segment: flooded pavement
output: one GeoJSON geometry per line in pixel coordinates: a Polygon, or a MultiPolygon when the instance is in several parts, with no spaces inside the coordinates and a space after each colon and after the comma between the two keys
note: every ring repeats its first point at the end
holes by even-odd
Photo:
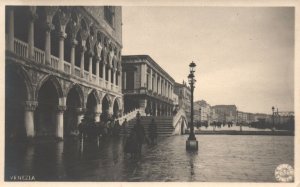
{"type": "Polygon", "coordinates": [[[6,145],[5,162],[5,181],[12,180],[12,176],[31,176],[37,181],[182,181],[217,182],[275,182],[274,172],[277,165],[285,163],[294,166],[294,136],[266,136],[200,135],[196,135],[199,142],[199,150],[197,154],[192,154],[185,151],[185,142],[188,136],[172,136],[159,139],[157,146],[149,146],[144,143],[142,157],[139,159],[133,159],[128,155],[124,155],[123,149],[125,141],[123,137],[91,142],[84,142],[74,139],[69,139],[59,142],[49,142],[30,144],[11,143],[6,145]]]}

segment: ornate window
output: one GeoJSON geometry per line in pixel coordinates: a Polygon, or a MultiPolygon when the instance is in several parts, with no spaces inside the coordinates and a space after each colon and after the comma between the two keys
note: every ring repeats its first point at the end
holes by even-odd
{"type": "Polygon", "coordinates": [[[106,21],[113,27],[114,27],[114,21],[115,11],[115,7],[111,6],[104,6],[104,16],[106,21]]]}

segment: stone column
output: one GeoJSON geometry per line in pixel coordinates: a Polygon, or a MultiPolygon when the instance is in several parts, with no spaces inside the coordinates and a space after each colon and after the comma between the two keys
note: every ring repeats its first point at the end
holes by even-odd
{"type": "Polygon", "coordinates": [[[52,64],[51,63],[51,32],[54,28],[53,24],[52,23],[48,23],[46,24],[45,39],[45,63],[48,65],[52,64]]]}
{"type": "Polygon", "coordinates": [[[71,48],[70,59],[71,63],[70,61],[71,65],[71,74],[74,75],[75,75],[75,48],[78,43],[75,39],[71,42],[71,48]]]}
{"type": "Polygon", "coordinates": [[[140,74],[141,78],[140,76],[141,83],[140,87],[146,87],[146,83],[147,84],[146,82],[147,78],[146,79],[147,73],[147,65],[145,64],[141,64],[141,70],[140,74]]]}
{"type": "Polygon", "coordinates": [[[65,106],[62,105],[58,106],[56,118],[56,137],[60,139],[63,139],[64,131],[63,133],[64,128],[63,130],[64,116],[64,111],[66,110],[66,106],[65,106]]]}
{"type": "Polygon", "coordinates": [[[102,112],[102,104],[97,104],[96,108],[95,117],[95,121],[98,122],[100,121],[100,115],[102,112]]]}
{"type": "Polygon", "coordinates": [[[116,79],[117,73],[115,69],[112,69],[113,77],[112,84],[115,84],[116,86],[116,79]]]}
{"type": "Polygon", "coordinates": [[[34,59],[35,56],[34,51],[34,23],[37,18],[37,16],[35,12],[36,7],[30,7],[30,11],[28,30],[28,56],[30,59],[34,59]]]}
{"type": "Polygon", "coordinates": [[[161,95],[164,96],[164,79],[162,77],[161,82],[161,95]]]}
{"type": "Polygon", "coordinates": [[[153,75],[152,68],[150,68],[150,75],[149,86],[149,90],[152,90],[153,92],[152,82],[152,77],[153,77],[152,73],[153,75]]]}
{"type": "Polygon", "coordinates": [[[154,78],[153,91],[157,93],[157,75],[158,74],[154,73],[154,78]]]}
{"type": "Polygon", "coordinates": [[[108,86],[110,89],[111,81],[111,70],[112,72],[111,68],[108,68],[108,86]]]}
{"type": "Polygon", "coordinates": [[[142,108],[146,108],[147,104],[147,100],[145,99],[140,99],[139,102],[139,107],[142,108]]]}
{"type": "Polygon", "coordinates": [[[102,69],[103,83],[103,87],[105,87],[106,83],[106,64],[105,63],[101,64],[103,65],[102,69]]]}
{"type": "Polygon", "coordinates": [[[26,132],[27,137],[33,137],[35,136],[34,125],[34,112],[38,104],[36,101],[25,101],[24,110],[24,121],[26,132]]]}
{"type": "Polygon", "coordinates": [[[100,59],[98,58],[96,58],[96,81],[98,86],[99,84],[99,75],[100,77],[99,71],[99,67],[100,59]]]}
{"type": "Polygon", "coordinates": [[[9,21],[8,26],[8,50],[12,52],[14,51],[14,9],[12,8],[8,8],[8,23],[9,21]]]}
{"type": "Polygon", "coordinates": [[[120,71],[118,76],[119,76],[118,80],[119,82],[118,84],[119,88],[120,93],[122,90],[122,80],[121,82],[122,78],[122,71],[120,71]]]}
{"type": "Polygon", "coordinates": [[[109,103],[109,107],[108,112],[111,117],[113,114],[113,104],[111,103],[109,103]]]}
{"type": "Polygon", "coordinates": [[[123,88],[125,91],[127,86],[126,83],[126,78],[127,74],[125,70],[123,73],[123,88]]]}
{"type": "Polygon", "coordinates": [[[81,77],[84,77],[84,54],[86,50],[85,46],[83,45],[81,48],[81,58],[80,67],[81,77]]]}
{"type": "Polygon", "coordinates": [[[165,87],[166,93],[165,94],[167,98],[169,93],[168,90],[168,85],[169,87],[168,82],[166,82],[165,87]]]}
{"type": "Polygon", "coordinates": [[[77,127],[81,122],[81,121],[83,118],[85,109],[83,108],[78,108],[76,109],[77,117],[77,127]]]}
{"type": "Polygon", "coordinates": [[[66,37],[66,33],[64,32],[60,32],[59,37],[59,61],[60,59],[59,66],[59,70],[64,71],[64,41],[66,37]]]}
{"type": "Polygon", "coordinates": [[[90,55],[89,60],[89,80],[92,80],[92,68],[93,70],[92,65],[92,55],[90,55]]]}
{"type": "Polygon", "coordinates": [[[171,86],[172,85],[168,84],[168,97],[170,100],[170,92],[171,86]]]}

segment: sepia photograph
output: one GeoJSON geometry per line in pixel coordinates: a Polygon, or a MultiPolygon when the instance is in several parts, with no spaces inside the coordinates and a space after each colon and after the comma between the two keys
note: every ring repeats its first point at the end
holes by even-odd
{"type": "Polygon", "coordinates": [[[292,4],[281,6],[244,6],[231,4],[224,6],[183,4],[153,5],[112,3],[73,5],[65,1],[61,4],[26,4],[25,0],[22,4],[3,4],[3,36],[3,86],[3,114],[4,162],[2,166],[4,183],[21,182],[151,182],[178,182],[279,183],[295,184],[296,152],[296,132],[295,89],[296,78],[295,63],[296,7],[292,4]]]}

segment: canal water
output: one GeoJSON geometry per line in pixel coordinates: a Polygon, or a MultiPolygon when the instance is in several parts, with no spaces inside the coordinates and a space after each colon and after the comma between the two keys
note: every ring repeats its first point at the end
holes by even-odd
{"type": "Polygon", "coordinates": [[[69,139],[59,142],[47,142],[30,144],[16,143],[9,143],[6,145],[5,162],[5,180],[10,181],[13,176],[28,176],[37,181],[156,181],[160,182],[165,181],[180,181],[187,182],[191,181],[206,182],[275,182],[274,172],[277,166],[281,164],[288,164],[294,167],[294,136],[287,136],[217,135],[196,135],[199,142],[199,149],[198,153],[188,153],[185,149],[185,142],[188,136],[175,136],[160,138],[157,145],[153,146],[144,145],[141,159],[133,159],[128,155],[124,155],[123,149],[125,141],[123,137],[91,142],[84,142],[74,139],[69,139]]]}

